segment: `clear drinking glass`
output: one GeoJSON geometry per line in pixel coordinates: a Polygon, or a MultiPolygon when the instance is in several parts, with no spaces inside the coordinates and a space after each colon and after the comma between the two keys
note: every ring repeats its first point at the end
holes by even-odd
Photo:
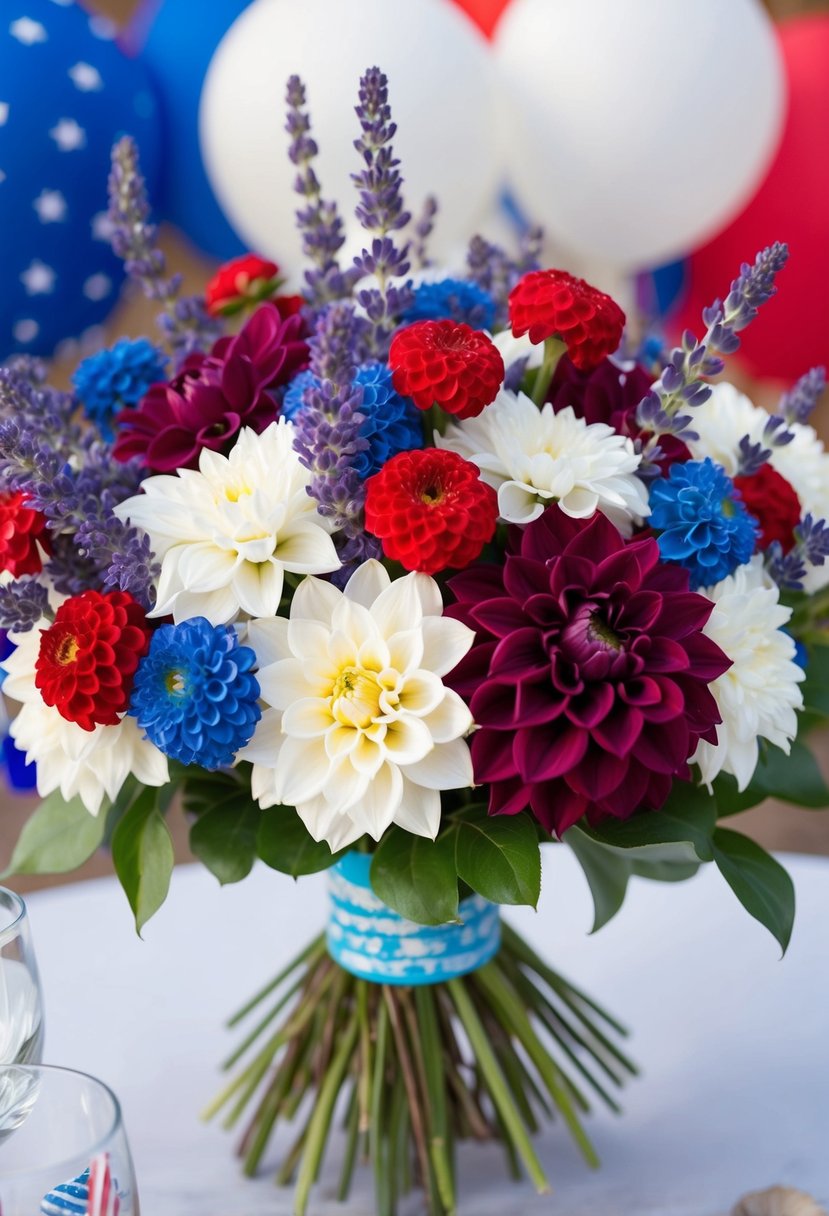
{"type": "Polygon", "coordinates": [[[119,1104],[114,1094],[101,1082],[77,1071],[43,1066],[9,1065],[0,1067],[0,1215],[11,1216],[140,1216],[134,1174],[119,1104]]]}
{"type": "Polygon", "coordinates": [[[0,1065],[18,1063],[37,1063],[42,1059],[43,1031],[42,997],[26,906],[20,896],[0,886],[0,1065]]]}

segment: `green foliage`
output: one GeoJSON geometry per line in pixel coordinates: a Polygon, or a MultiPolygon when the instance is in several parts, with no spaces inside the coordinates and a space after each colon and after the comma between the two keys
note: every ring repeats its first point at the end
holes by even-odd
{"type": "Polygon", "coordinates": [[[0,877],[16,874],[50,874],[65,873],[77,868],[90,858],[102,844],[105,839],[110,811],[105,804],[98,816],[92,816],[77,796],[68,802],[56,791],[42,801],[24,826],[15,848],[9,865],[0,877]]]}
{"type": "Polygon", "coordinates": [[[458,880],[455,859],[455,839],[453,830],[446,832],[435,841],[413,835],[393,825],[383,837],[373,857],[370,874],[372,887],[377,896],[403,917],[424,925],[437,925],[458,920],[458,880]]]}
{"type": "Polygon", "coordinates": [[[804,710],[808,715],[818,718],[829,719],[829,646],[821,645],[811,645],[808,650],[808,662],[805,681],[801,686],[804,702],[804,710]]]}
{"type": "Polygon", "coordinates": [[[200,814],[190,829],[189,843],[192,851],[223,885],[240,881],[249,875],[257,855],[257,834],[261,812],[258,807],[243,791],[230,795],[200,814]]]}
{"type": "Polygon", "coordinates": [[[595,827],[580,826],[580,830],[597,843],[609,848],[623,851],[627,860],[650,864],[661,863],[691,865],[713,860],[712,835],[716,824],[717,804],[705,788],[683,782],[675,785],[667,801],[659,811],[643,811],[624,821],[608,820],[595,827]]]}
{"type": "Polygon", "coordinates": [[[262,861],[272,868],[296,878],[329,868],[342,854],[333,854],[326,841],[318,842],[310,834],[295,809],[291,807],[278,806],[261,811],[256,840],[256,850],[262,861]]]}
{"type": "Polygon", "coordinates": [[[166,897],[174,864],[173,843],[161,808],[169,801],[164,792],[154,788],[144,788],[138,795],[119,821],[112,836],[112,854],[116,872],[127,896],[136,921],[138,933],[162,905],[166,897]]]}
{"type": "Polygon", "coordinates": [[[785,954],[791,935],[795,911],[795,895],[792,880],[783,867],[755,842],[737,832],[717,827],[713,837],[714,859],[721,873],[745,909],[772,933],[785,954]]]}
{"type": "Polygon", "coordinates": [[[540,852],[536,829],[527,815],[491,817],[482,805],[465,809],[453,819],[456,873],[473,890],[494,903],[537,906],[540,893],[541,873],[540,852]]]}

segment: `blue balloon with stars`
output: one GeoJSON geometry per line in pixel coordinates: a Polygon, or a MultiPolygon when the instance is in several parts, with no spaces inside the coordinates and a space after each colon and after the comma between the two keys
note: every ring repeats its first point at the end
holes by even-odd
{"type": "Polygon", "coordinates": [[[49,356],[63,339],[76,338],[105,319],[115,302],[122,276],[121,264],[109,248],[106,218],[109,163],[112,144],[123,134],[131,134],[138,142],[151,196],[159,166],[160,128],[157,100],[144,66],[126,56],[113,39],[114,27],[102,17],[89,15],[72,0],[2,0],[0,19],[0,237],[4,288],[0,303],[0,359],[14,351],[49,356]]]}

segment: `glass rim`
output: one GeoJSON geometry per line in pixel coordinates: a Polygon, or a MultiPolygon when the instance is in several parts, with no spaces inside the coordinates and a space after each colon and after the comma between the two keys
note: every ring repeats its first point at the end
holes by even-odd
{"type": "MultiPolygon", "coordinates": [[[[88,1149],[84,1149],[81,1155],[89,1154],[90,1162],[100,1152],[104,1151],[107,1144],[119,1131],[123,1131],[123,1121],[121,1105],[116,1095],[109,1085],[93,1075],[77,1069],[54,1065],[36,1064],[10,1064],[0,1064],[0,1077],[13,1071],[79,1078],[105,1093],[111,1102],[113,1110],[112,1119],[107,1129],[88,1149]]],[[[42,1165],[7,1170],[0,1167],[0,1182],[36,1176],[44,1171],[61,1173],[75,1168],[73,1162],[78,1160],[76,1155],[42,1165]]]]}
{"type": "Polygon", "coordinates": [[[18,893],[0,885],[0,907],[5,899],[7,899],[13,919],[7,924],[0,924],[0,946],[8,938],[10,938],[13,931],[21,926],[27,917],[27,906],[22,897],[18,893]]]}

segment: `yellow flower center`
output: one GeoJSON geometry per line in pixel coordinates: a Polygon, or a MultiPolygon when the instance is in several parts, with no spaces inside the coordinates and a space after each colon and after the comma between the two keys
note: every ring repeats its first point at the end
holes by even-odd
{"type": "Polygon", "coordinates": [[[331,713],[341,725],[367,729],[380,714],[380,696],[383,690],[376,673],[363,668],[347,667],[342,669],[334,685],[331,696],[331,713]]]}
{"type": "Polygon", "coordinates": [[[76,638],[71,635],[66,635],[59,643],[55,653],[55,657],[58,664],[63,665],[68,665],[74,662],[77,656],[79,649],[79,644],[76,638]]]}
{"type": "Polygon", "coordinates": [[[183,673],[181,671],[173,669],[166,674],[165,681],[166,691],[172,695],[181,695],[185,690],[185,681],[183,673]]]}

